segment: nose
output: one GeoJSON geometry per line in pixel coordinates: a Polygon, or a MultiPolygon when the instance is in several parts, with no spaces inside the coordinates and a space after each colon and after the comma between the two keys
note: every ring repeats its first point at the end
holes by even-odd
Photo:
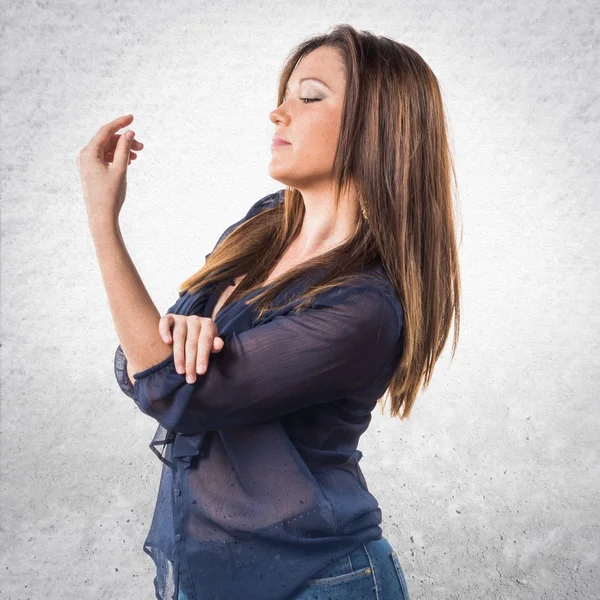
{"type": "Polygon", "coordinates": [[[269,114],[269,119],[275,124],[283,123],[288,125],[290,118],[288,111],[284,109],[285,103],[283,103],[280,105],[269,114]]]}

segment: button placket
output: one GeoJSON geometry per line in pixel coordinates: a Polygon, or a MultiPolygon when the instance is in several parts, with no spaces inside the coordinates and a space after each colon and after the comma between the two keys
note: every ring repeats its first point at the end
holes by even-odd
{"type": "Polygon", "coordinates": [[[181,469],[177,469],[174,476],[173,500],[174,512],[174,537],[177,542],[181,541],[183,537],[183,525],[184,519],[183,508],[181,479],[182,475],[181,469]]]}
{"type": "Polygon", "coordinates": [[[184,528],[185,518],[183,506],[183,485],[184,469],[178,468],[175,471],[173,481],[173,518],[175,549],[175,554],[177,558],[178,578],[178,587],[181,589],[189,588],[189,582],[190,578],[187,569],[187,561],[185,557],[185,552],[184,535],[185,533],[184,528]]]}

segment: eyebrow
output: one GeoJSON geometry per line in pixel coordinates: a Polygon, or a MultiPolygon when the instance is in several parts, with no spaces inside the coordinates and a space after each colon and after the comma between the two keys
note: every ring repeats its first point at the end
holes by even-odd
{"type": "MultiPolygon", "coordinates": [[[[324,85],[325,86],[329,89],[333,91],[333,89],[327,84],[323,81],[315,77],[304,77],[299,80],[299,84],[306,80],[313,80],[318,82],[324,85]]],[[[286,85],[285,92],[287,93],[289,90],[289,85],[286,85]]]]}

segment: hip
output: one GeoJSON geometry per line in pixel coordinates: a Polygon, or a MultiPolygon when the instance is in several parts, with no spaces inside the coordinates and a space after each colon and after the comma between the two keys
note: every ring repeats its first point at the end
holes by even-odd
{"type": "Polygon", "coordinates": [[[397,554],[386,538],[383,536],[378,539],[364,543],[357,549],[328,566],[303,584],[290,600],[392,600],[410,600],[405,576],[397,554]]]}
{"type": "MultiPolygon", "coordinates": [[[[293,596],[285,600],[410,600],[406,579],[397,554],[383,535],[381,538],[364,543],[351,553],[342,557],[316,574],[295,591],[293,596]]],[[[180,588],[177,600],[189,600],[180,588]]]]}

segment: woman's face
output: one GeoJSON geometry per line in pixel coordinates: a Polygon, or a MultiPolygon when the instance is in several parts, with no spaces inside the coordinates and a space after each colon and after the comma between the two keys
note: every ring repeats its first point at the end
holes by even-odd
{"type": "Polygon", "coordinates": [[[270,113],[270,119],[275,125],[274,135],[290,142],[290,145],[271,146],[272,157],[269,166],[269,175],[274,179],[286,185],[299,189],[318,186],[323,183],[329,185],[340,128],[346,81],[343,64],[338,50],[330,47],[322,46],[310,52],[298,63],[289,80],[283,103],[270,113]],[[317,78],[323,82],[307,79],[303,78],[317,78]]]}

